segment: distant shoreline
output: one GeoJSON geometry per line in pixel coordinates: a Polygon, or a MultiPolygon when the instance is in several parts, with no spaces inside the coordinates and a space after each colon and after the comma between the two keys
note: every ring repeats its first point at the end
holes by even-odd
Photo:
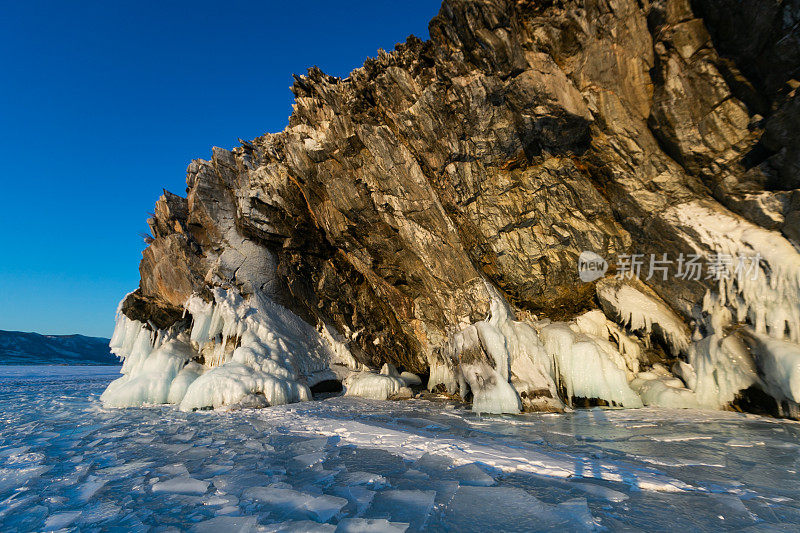
{"type": "Polygon", "coordinates": [[[98,362],[78,362],[72,363],[68,362],[60,363],[36,362],[0,362],[0,367],[24,367],[47,366],[79,367],[122,367],[122,361],[118,364],[113,364],[98,362]]]}

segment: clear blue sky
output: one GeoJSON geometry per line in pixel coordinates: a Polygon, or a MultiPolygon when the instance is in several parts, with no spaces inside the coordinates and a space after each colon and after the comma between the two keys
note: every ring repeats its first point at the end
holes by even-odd
{"type": "Polygon", "coordinates": [[[144,245],[139,233],[147,231],[146,218],[163,188],[184,195],[186,167],[192,158],[209,158],[212,146],[236,147],[238,137],[247,139],[284,129],[291,109],[291,73],[304,73],[312,64],[333,75],[345,76],[380,48],[390,50],[410,33],[427,39],[427,21],[439,10],[439,0],[258,2],[63,2],[4,1],[0,18],[0,175],[3,199],[0,214],[4,239],[0,246],[0,329],[110,336],[117,302],[138,285],[138,265],[144,245]]]}

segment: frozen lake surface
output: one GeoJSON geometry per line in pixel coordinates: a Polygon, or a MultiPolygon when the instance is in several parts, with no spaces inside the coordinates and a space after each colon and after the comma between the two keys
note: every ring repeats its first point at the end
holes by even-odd
{"type": "Polygon", "coordinates": [[[347,397],[257,410],[181,413],[172,407],[108,410],[101,407],[97,397],[118,373],[118,367],[0,367],[0,530],[163,531],[401,531],[430,530],[463,531],[699,530],[796,531],[800,526],[800,423],[725,412],[650,410],[588,410],[571,413],[480,417],[451,405],[423,401],[381,402],[347,397]]]}

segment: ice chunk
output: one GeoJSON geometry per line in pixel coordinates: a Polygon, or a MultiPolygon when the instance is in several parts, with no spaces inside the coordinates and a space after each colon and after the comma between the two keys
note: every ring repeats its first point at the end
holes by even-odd
{"type": "Polygon", "coordinates": [[[292,459],[292,463],[297,466],[301,468],[309,468],[317,464],[322,463],[325,459],[326,455],[324,451],[320,451],[294,456],[292,459]]]}
{"type": "Polygon", "coordinates": [[[423,529],[427,521],[435,500],[435,491],[407,490],[385,490],[376,494],[370,507],[365,517],[384,518],[388,517],[393,522],[408,522],[411,528],[416,530],[423,529]]]}
{"type": "Polygon", "coordinates": [[[450,469],[453,465],[453,460],[445,455],[427,452],[425,453],[415,461],[413,465],[416,469],[430,473],[431,473],[438,477],[443,472],[450,469]]]}
{"type": "Polygon", "coordinates": [[[345,380],[343,384],[345,388],[345,395],[350,396],[356,396],[379,400],[386,400],[391,396],[398,393],[405,383],[401,378],[392,376],[365,371],[363,372],[355,372],[349,375],[345,380]]]}
{"type": "Polygon", "coordinates": [[[252,487],[248,488],[243,492],[242,499],[249,500],[255,500],[267,504],[277,510],[281,510],[285,516],[289,512],[299,509],[303,509],[305,504],[311,500],[313,496],[287,488],[276,486],[270,486],[268,487],[252,487]]]}
{"type": "Polygon", "coordinates": [[[272,480],[272,476],[266,474],[261,472],[254,472],[246,471],[229,474],[218,475],[211,479],[215,488],[228,493],[237,494],[241,494],[247,487],[264,485],[269,484],[272,480]]]}
{"type": "Polygon", "coordinates": [[[522,489],[511,487],[460,487],[445,511],[444,521],[454,530],[503,531],[538,531],[556,528],[572,531],[591,531],[597,528],[593,521],[587,523],[587,516],[591,519],[585,500],[570,502],[563,507],[546,504],[522,489]]]}
{"type": "Polygon", "coordinates": [[[259,528],[260,531],[271,533],[334,533],[336,530],[336,526],[331,524],[318,523],[310,520],[290,520],[285,522],[274,524],[270,524],[259,528]]]}
{"type": "Polygon", "coordinates": [[[285,517],[295,515],[309,514],[319,521],[325,522],[336,516],[343,507],[348,503],[346,499],[329,495],[314,496],[310,494],[301,492],[286,488],[271,486],[273,487],[252,487],[244,491],[243,499],[256,500],[266,504],[274,511],[276,515],[285,517]]]}
{"type": "Polygon", "coordinates": [[[458,481],[461,485],[470,486],[483,486],[487,487],[495,484],[494,478],[476,464],[472,463],[453,468],[453,469],[447,472],[448,476],[458,481]]]}
{"type": "Polygon", "coordinates": [[[603,486],[586,482],[574,482],[572,487],[576,488],[581,491],[594,497],[613,502],[622,502],[629,499],[628,495],[619,491],[603,486]]]}
{"type": "Polygon", "coordinates": [[[406,386],[411,387],[416,387],[422,385],[422,381],[420,377],[413,373],[404,371],[400,374],[400,378],[405,382],[406,386]]]}
{"type": "Polygon", "coordinates": [[[107,502],[98,502],[85,505],[81,511],[81,516],[79,520],[80,525],[84,525],[94,524],[111,520],[118,517],[122,508],[120,506],[107,502]]]}
{"type": "Polygon", "coordinates": [[[208,407],[217,407],[236,404],[249,395],[260,394],[264,396],[269,405],[278,405],[311,399],[311,393],[307,386],[295,381],[278,377],[234,361],[231,361],[208,371],[191,383],[180,405],[180,409],[184,411],[208,407]]]}
{"type": "Polygon", "coordinates": [[[62,529],[67,527],[74,523],[81,515],[81,511],[68,511],[54,514],[48,517],[44,525],[44,530],[50,531],[62,529]]]}
{"type": "Polygon", "coordinates": [[[25,484],[34,480],[47,471],[52,467],[41,465],[35,466],[29,466],[18,468],[0,468],[0,493],[4,492],[11,489],[16,489],[25,486],[25,484]]]}
{"type": "Polygon", "coordinates": [[[321,495],[305,503],[305,507],[319,522],[325,522],[336,516],[343,507],[348,503],[346,499],[330,495],[321,495]]]}
{"type": "Polygon", "coordinates": [[[201,494],[205,493],[209,486],[209,482],[192,478],[187,476],[180,476],[164,481],[159,481],[152,486],[152,491],[157,493],[160,492],[166,492],[186,494],[201,494]]]}
{"type": "Polygon", "coordinates": [[[408,529],[409,525],[408,523],[391,522],[385,519],[346,518],[340,521],[336,529],[336,533],[403,533],[408,529]]]}
{"type": "Polygon", "coordinates": [[[402,477],[406,479],[409,479],[413,481],[421,481],[428,480],[429,478],[428,474],[418,470],[413,469],[409,469],[404,473],[402,477]]]}
{"type": "Polygon", "coordinates": [[[376,492],[365,487],[355,485],[353,486],[335,486],[331,488],[333,494],[345,498],[350,502],[351,506],[355,508],[355,512],[350,514],[357,516],[361,516],[369,506],[376,492]]]}
{"type": "Polygon", "coordinates": [[[337,479],[338,482],[349,486],[356,485],[366,485],[376,489],[380,489],[389,485],[389,481],[384,476],[373,473],[360,471],[342,473],[337,479]]]}
{"type": "Polygon", "coordinates": [[[630,384],[631,388],[637,392],[645,405],[672,408],[699,408],[699,403],[694,391],[687,389],[682,381],[671,376],[658,375],[652,372],[641,372],[630,384]]]}
{"type": "Polygon", "coordinates": [[[231,495],[227,494],[218,493],[206,496],[203,500],[203,505],[216,506],[237,505],[239,500],[236,496],[231,495]]]}
{"type": "Polygon", "coordinates": [[[190,531],[197,533],[216,533],[222,531],[229,533],[245,533],[256,530],[257,524],[257,517],[251,516],[221,516],[200,522],[191,527],[190,531]]]}
{"type": "Polygon", "coordinates": [[[108,479],[99,478],[95,476],[88,476],[87,480],[78,488],[78,498],[83,501],[88,501],[101,489],[108,483],[108,479]]]}

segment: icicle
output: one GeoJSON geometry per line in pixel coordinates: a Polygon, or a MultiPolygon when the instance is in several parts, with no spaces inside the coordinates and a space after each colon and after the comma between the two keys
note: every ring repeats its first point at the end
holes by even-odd
{"type": "MultiPolygon", "coordinates": [[[[719,276],[716,298],[719,308],[727,307],[734,309],[738,321],[749,318],[757,334],[766,334],[777,339],[800,343],[800,254],[780,233],[762,228],[743,219],[697,201],[677,206],[667,215],[683,226],[690,241],[696,235],[701,242],[726,262],[729,274],[719,276]]],[[[702,255],[704,251],[698,248],[697,252],[702,255]]]]}
{"type": "Polygon", "coordinates": [[[154,331],[120,313],[111,345],[116,354],[124,359],[123,376],[112,384],[101,398],[108,407],[163,403],[178,403],[183,410],[236,404],[271,405],[310,399],[310,392],[305,382],[310,376],[329,375],[334,365],[355,369],[358,365],[344,343],[335,339],[329,330],[323,335],[294,314],[264,296],[253,295],[247,301],[236,290],[214,289],[213,302],[207,302],[194,295],[184,305],[193,318],[191,330],[186,332],[154,331]],[[188,362],[193,359],[203,361],[204,365],[188,362]]]}
{"type": "Polygon", "coordinates": [[[625,282],[611,279],[606,279],[599,281],[596,288],[598,297],[604,309],[608,315],[617,319],[619,323],[629,331],[641,334],[647,341],[653,333],[658,335],[670,348],[673,355],[687,352],[689,343],[689,331],[680,318],[662,301],[654,295],[647,294],[643,292],[625,282]]]}
{"type": "Polygon", "coordinates": [[[633,341],[608,322],[600,311],[584,315],[574,324],[541,322],[530,324],[515,320],[513,311],[494,287],[487,286],[491,295],[490,314],[486,320],[471,325],[452,335],[444,350],[445,361],[450,361],[457,369],[457,374],[436,360],[432,360],[429,387],[448,381],[451,386],[454,377],[463,378],[473,394],[473,409],[488,412],[517,412],[520,408],[520,398],[524,398],[524,408],[549,410],[563,407],[558,399],[559,386],[564,388],[567,401],[575,397],[603,400],[615,405],[637,407],[642,405],[640,398],[628,385],[628,377],[633,377],[638,370],[639,351],[633,347],[633,341]],[[627,355],[623,355],[609,340],[610,330],[615,332],[627,355]]]}

